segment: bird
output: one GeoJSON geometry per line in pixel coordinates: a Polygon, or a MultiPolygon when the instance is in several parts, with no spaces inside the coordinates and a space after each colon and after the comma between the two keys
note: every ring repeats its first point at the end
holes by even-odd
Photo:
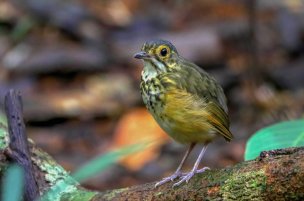
{"type": "Polygon", "coordinates": [[[172,185],[173,187],[178,186],[185,182],[187,183],[195,174],[204,172],[210,168],[206,167],[198,169],[200,163],[209,143],[218,137],[222,137],[228,141],[232,140],[233,136],[229,129],[229,124],[228,111],[226,97],[220,84],[202,68],[180,56],[175,46],[170,41],[159,39],[154,39],[144,43],[141,49],[138,53],[134,54],[134,58],[143,60],[143,69],[141,73],[140,91],[145,106],[163,130],[172,138],[176,141],[189,146],[177,169],[172,175],[164,178],[154,185],[157,187],[171,181],[178,179],[180,180],[172,185]],[[198,144],[202,144],[203,146],[191,171],[183,173],[182,168],[191,151],[198,144]]]}

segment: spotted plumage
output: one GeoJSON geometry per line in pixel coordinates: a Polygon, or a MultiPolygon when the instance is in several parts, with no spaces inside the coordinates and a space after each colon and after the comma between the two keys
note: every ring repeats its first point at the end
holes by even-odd
{"type": "MultiPolygon", "coordinates": [[[[193,145],[199,143],[206,145],[214,139],[218,137],[223,137],[228,141],[232,140],[232,135],[229,129],[228,108],[227,110],[226,98],[222,89],[216,80],[205,71],[196,65],[180,56],[176,49],[169,41],[161,40],[152,40],[145,43],[140,52],[135,55],[135,57],[143,60],[144,64],[144,68],[141,75],[141,82],[140,87],[143,101],[149,111],[158,123],[167,134],[180,143],[193,145]]],[[[176,172],[175,177],[179,176],[180,167],[176,172]]],[[[192,177],[188,178],[182,178],[182,182],[192,177]]],[[[192,174],[197,170],[195,169],[192,174]]]]}

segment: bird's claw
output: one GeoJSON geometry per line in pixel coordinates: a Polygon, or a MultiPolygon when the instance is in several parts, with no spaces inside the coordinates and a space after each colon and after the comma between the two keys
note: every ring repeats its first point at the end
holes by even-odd
{"type": "Polygon", "coordinates": [[[198,170],[196,170],[196,173],[202,173],[206,171],[206,170],[210,170],[210,168],[208,167],[204,167],[198,170]]]}
{"type": "Polygon", "coordinates": [[[193,170],[187,173],[182,173],[181,175],[181,179],[173,185],[173,187],[177,187],[178,186],[184,182],[188,183],[189,181],[195,174],[205,172],[203,171],[210,170],[210,168],[208,167],[204,167],[204,168],[197,170],[193,170]]]}
{"type": "Polygon", "coordinates": [[[184,173],[177,171],[179,172],[176,172],[170,176],[168,177],[163,178],[163,179],[155,184],[155,188],[166,183],[170,181],[173,181],[177,178],[183,175],[184,173]]]}
{"type": "Polygon", "coordinates": [[[181,177],[181,178],[177,183],[173,184],[172,188],[173,187],[174,187],[178,186],[184,182],[188,183],[189,180],[194,176],[195,172],[192,171],[186,174],[186,175],[181,177]]]}
{"type": "Polygon", "coordinates": [[[177,178],[180,177],[182,178],[176,183],[171,187],[175,187],[178,186],[184,182],[188,183],[189,181],[195,174],[205,172],[203,171],[210,170],[210,168],[209,167],[205,167],[198,170],[193,170],[187,173],[183,173],[179,171],[175,173],[168,177],[163,178],[163,179],[155,184],[155,188],[168,182],[173,181],[177,178]]]}

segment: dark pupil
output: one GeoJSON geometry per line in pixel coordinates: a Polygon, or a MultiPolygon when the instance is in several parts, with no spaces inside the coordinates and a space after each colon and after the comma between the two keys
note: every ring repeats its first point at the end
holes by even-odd
{"type": "Polygon", "coordinates": [[[162,56],[166,56],[167,54],[168,53],[166,48],[161,49],[161,53],[160,51],[161,55],[162,56]]]}

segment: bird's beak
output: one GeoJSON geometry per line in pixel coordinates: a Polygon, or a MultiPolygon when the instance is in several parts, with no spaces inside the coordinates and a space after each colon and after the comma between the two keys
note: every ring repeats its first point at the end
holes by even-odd
{"type": "Polygon", "coordinates": [[[139,52],[134,55],[134,58],[139,59],[147,59],[151,58],[151,56],[145,52],[143,51],[139,52]]]}

